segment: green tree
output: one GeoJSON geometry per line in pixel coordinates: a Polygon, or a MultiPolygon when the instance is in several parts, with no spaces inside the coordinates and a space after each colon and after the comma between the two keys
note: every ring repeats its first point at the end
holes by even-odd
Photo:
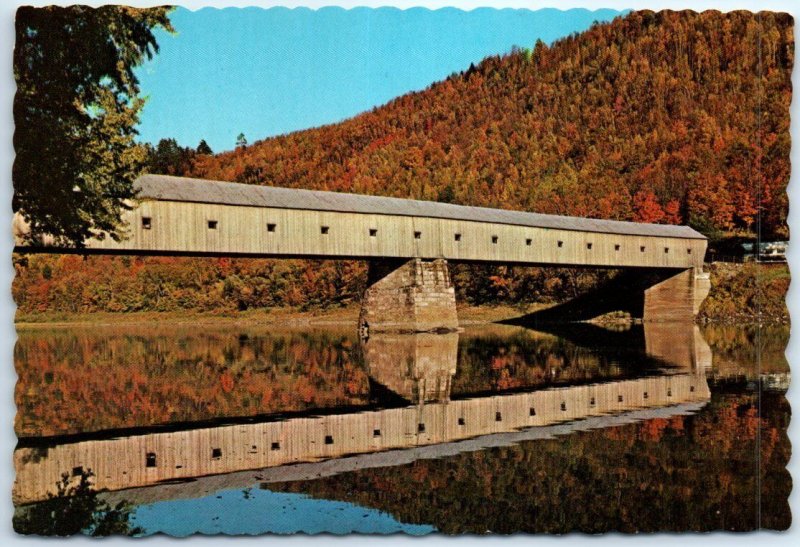
{"type": "Polygon", "coordinates": [[[84,6],[42,8],[20,7],[16,16],[16,43],[14,53],[14,71],[17,87],[14,103],[16,157],[13,168],[14,195],[13,207],[30,226],[30,240],[50,234],[58,244],[82,246],[88,237],[121,239],[126,232],[120,218],[128,200],[135,197],[133,183],[146,160],[146,149],[134,142],[135,128],[143,101],[138,95],[140,85],[132,69],[159,50],[153,31],[157,26],[172,32],[168,16],[170,7],[141,9],[121,6],[106,6],[96,9],[84,6]]]}
{"type": "Polygon", "coordinates": [[[248,143],[248,142],[244,134],[245,133],[241,133],[237,136],[236,143],[236,147],[239,148],[246,147],[248,143]]]}

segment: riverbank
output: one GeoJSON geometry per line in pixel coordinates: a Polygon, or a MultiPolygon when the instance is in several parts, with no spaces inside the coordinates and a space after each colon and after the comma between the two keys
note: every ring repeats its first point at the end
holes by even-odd
{"type": "Polygon", "coordinates": [[[790,272],[787,264],[761,264],[751,263],[739,264],[717,262],[707,267],[711,275],[711,291],[702,306],[698,318],[698,322],[728,324],[749,323],[772,324],[789,324],[789,315],[786,300],[790,282],[790,272]]]}
{"type": "MultiPolygon", "coordinates": [[[[279,308],[217,313],[175,312],[88,313],[78,314],[56,313],[44,313],[34,314],[18,313],[14,322],[18,328],[50,327],[63,325],[78,326],[112,326],[166,323],[173,325],[229,324],[234,325],[278,324],[284,327],[297,327],[339,325],[354,325],[358,322],[359,305],[353,304],[345,307],[340,307],[310,310],[302,310],[290,308],[279,308]]],[[[465,326],[469,325],[491,323],[513,318],[547,307],[538,303],[524,306],[459,306],[458,311],[460,324],[465,326]]]]}
{"type": "MultiPolygon", "coordinates": [[[[224,323],[250,325],[270,323],[290,327],[322,325],[353,325],[358,321],[359,307],[355,301],[347,305],[307,309],[288,307],[260,308],[241,311],[220,311],[210,312],[182,311],[102,312],[80,313],[56,312],[28,313],[17,311],[16,320],[17,327],[54,326],[62,324],[77,325],[117,325],[165,322],[172,324],[217,324],[224,323]]],[[[748,264],[714,263],[708,267],[711,274],[712,288],[698,315],[698,322],[705,323],[735,324],[739,323],[788,324],[789,316],[785,300],[791,278],[787,264],[748,264]]],[[[500,304],[475,306],[461,304],[457,310],[461,325],[489,323],[515,318],[546,308],[553,304],[525,303],[517,305],[500,304]]],[[[614,317],[614,322],[619,322],[620,318],[614,317]]]]}

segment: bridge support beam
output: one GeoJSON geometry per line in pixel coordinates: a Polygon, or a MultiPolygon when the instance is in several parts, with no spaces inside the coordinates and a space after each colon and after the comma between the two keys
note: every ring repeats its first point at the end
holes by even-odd
{"type": "Polygon", "coordinates": [[[458,329],[458,320],[456,311],[455,292],[450,277],[447,263],[444,259],[428,260],[417,259],[405,260],[387,260],[370,261],[367,287],[363,296],[359,322],[361,333],[367,335],[371,332],[415,332],[454,331],[458,329]]]}
{"type": "Polygon", "coordinates": [[[708,273],[698,271],[694,268],[690,268],[666,278],[644,290],[643,320],[647,322],[656,321],[693,321],[710,290],[710,279],[708,273]]]}

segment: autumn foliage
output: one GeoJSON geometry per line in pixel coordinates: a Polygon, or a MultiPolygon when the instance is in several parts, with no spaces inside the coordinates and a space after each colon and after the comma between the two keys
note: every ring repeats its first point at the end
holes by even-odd
{"type": "MultiPolygon", "coordinates": [[[[124,313],[185,311],[198,313],[227,314],[253,309],[292,308],[304,311],[348,306],[358,302],[366,283],[367,263],[359,261],[335,261],[162,257],[132,257],[57,255],[16,256],[15,263],[16,274],[11,291],[18,308],[18,319],[33,320],[100,312],[124,313]]],[[[556,301],[590,288],[608,273],[562,269],[518,268],[465,264],[454,267],[451,273],[457,288],[459,302],[475,304],[506,302],[556,301]]]]}
{"type": "Polygon", "coordinates": [[[270,334],[257,330],[216,330],[199,332],[193,327],[133,328],[121,329],[38,330],[21,332],[14,352],[18,377],[15,396],[17,407],[15,430],[19,437],[53,436],[123,428],[147,427],[169,423],[179,423],[347,406],[366,406],[370,400],[367,373],[358,361],[358,348],[349,332],[327,331],[316,336],[292,331],[270,334]]]}

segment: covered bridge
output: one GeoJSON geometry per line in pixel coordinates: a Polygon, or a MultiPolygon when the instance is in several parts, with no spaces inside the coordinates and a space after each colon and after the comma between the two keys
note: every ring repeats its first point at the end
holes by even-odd
{"type": "MultiPolygon", "coordinates": [[[[138,198],[133,209],[124,214],[130,236],[123,241],[89,240],[79,252],[92,253],[194,256],[295,257],[335,259],[368,259],[371,264],[370,286],[364,301],[374,300],[373,309],[386,308],[370,321],[367,306],[362,323],[393,325],[397,312],[419,316],[410,330],[425,330],[439,326],[453,326],[455,307],[446,261],[603,268],[631,268],[662,272],[661,281],[675,278],[668,291],[678,290],[683,296],[669,297],[682,305],[668,313],[662,298],[657,303],[660,318],[692,317],[707,292],[707,277],[701,274],[707,243],[705,236],[687,226],[658,225],[551,215],[376,196],[271,187],[159,175],[144,175],[137,180],[138,198]],[[410,288],[421,291],[428,306],[401,307],[400,302],[409,300],[410,288]],[[438,309],[441,304],[452,311],[427,318],[422,308],[438,309]]],[[[15,223],[18,252],[65,252],[63,248],[25,243],[23,223],[15,223]]]]}

